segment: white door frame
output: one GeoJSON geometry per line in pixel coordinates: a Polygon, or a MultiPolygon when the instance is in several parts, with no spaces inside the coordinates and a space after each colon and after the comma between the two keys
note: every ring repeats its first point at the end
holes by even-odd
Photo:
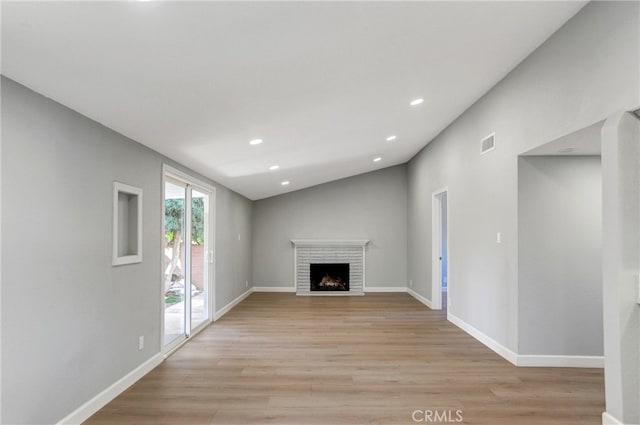
{"type": "MultiPolygon", "coordinates": [[[[160,309],[161,333],[160,338],[161,350],[165,357],[169,355],[187,341],[189,337],[193,336],[202,330],[213,321],[215,308],[215,205],[216,191],[215,187],[175,168],[167,164],[163,164],[162,171],[161,204],[161,225],[160,234],[164,234],[165,198],[165,184],[168,179],[178,181],[185,184],[187,189],[196,190],[205,194],[209,195],[209,205],[204,208],[209,211],[208,240],[208,250],[205,254],[209,264],[207,301],[208,301],[208,320],[191,330],[191,318],[185,316],[185,337],[176,339],[173,343],[164,345],[165,318],[164,308],[160,309]]],[[[184,269],[186,273],[191,273],[190,260],[190,250],[186,250],[186,264],[190,265],[184,269]]],[[[161,278],[160,293],[160,305],[164,306],[164,282],[161,278]]],[[[185,218],[185,229],[191,232],[190,216],[185,218]]],[[[164,244],[161,242],[161,267],[163,266],[164,250],[164,244]]],[[[191,199],[191,191],[186,190],[187,203],[191,199]]],[[[190,305],[186,303],[185,311],[190,312],[190,305]]],[[[185,288],[185,294],[190,294],[190,288],[185,288]]],[[[184,298],[190,303],[190,297],[184,298]]],[[[164,275],[163,269],[160,276],[164,275]]]]}
{"type": "MultiPolygon", "coordinates": [[[[444,187],[432,193],[432,277],[432,299],[431,301],[433,310],[442,310],[442,298],[441,294],[442,288],[442,236],[442,195],[446,194],[447,198],[446,223],[449,228],[449,216],[450,206],[448,188],[444,187]]],[[[449,239],[450,229],[447,228],[446,259],[447,257],[447,282],[448,294],[447,298],[449,306],[451,294],[450,289],[451,280],[450,276],[449,239]]]]}

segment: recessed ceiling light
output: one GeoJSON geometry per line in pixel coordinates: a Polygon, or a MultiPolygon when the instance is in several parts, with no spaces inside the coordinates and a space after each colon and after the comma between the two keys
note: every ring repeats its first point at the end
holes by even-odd
{"type": "Polygon", "coordinates": [[[289,185],[290,182],[288,181],[282,181],[281,184],[282,185],[284,186],[289,185]]]}
{"type": "Polygon", "coordinates": [[[382,159],[381,157],[377,157],[373,159],[373,162],[378,162],[382,160],[382,159]]]}
{"type": "Polygon", "coordinates": [[[279,165],[273,165],[269,167],[269,170],[273,170],[271,171],[279,169],[279,165]]]}
{"type": "Polygon", "coordinates": [[[249,142],[250,145],[257,145],[262,143],[264,141],[261,139],[254,139],[249,142]]]}
{"type": "Polygon", "coordinates": [[[424,100],[423,98],[417,98],[413,100],[410,103],[411,106],[416,106],[421,104],[425,101],[424,100]]]}
{"type": "Polygon", "coordinates": [[[394,135],[392,135],[386,138],[387,141],[392,141],[396,139],[397,137],[394,135]]]}

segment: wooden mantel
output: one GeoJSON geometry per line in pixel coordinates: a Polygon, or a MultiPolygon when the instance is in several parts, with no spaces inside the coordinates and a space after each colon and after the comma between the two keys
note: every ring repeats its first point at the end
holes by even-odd
{"type": "Polygon", "coordinates": [[[311,239],[292,239],[291,241],[296,247],[307,246],[353,246],[364,247],[371,241],[367,240],[333,240],[311,239]]]}

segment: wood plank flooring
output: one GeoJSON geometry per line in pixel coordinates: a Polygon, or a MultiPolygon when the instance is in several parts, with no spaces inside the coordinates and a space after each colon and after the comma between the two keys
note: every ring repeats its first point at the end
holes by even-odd
{"type": "Polygon", "coordinates": [[[465,424],[503,425],[577,425],[600,424],[604,403],[603,371],[596,369],[517,368],[447,321],[444,313],[430,310],[406,294],[368,294],[363,297],[297,297],[293,294],[255,293],[217,322],[208,327],[158,367],[88,420],[87,424],[286,424],[305,425],[435,423],[425,421],[425,410],[455,422],[459,410],[465,424]]]}

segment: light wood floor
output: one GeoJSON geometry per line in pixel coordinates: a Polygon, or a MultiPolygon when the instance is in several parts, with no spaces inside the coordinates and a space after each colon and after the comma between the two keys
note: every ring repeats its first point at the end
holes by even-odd
{"type": "MultiPolygon", "coordinates": [[[[507,425],[600,424],[604,407],[603,372],[597,369],[517,368],[447,321],[443,313],[430,310],[406,294],[368,294],[363,297],[297,297],[291,294],[255,293],[217,322],[195,337],[161,365],[89,419],[88,424],[323,424],[415,424],[412,416],[416,410],[451,411],[451,419],[456,420],[455,410],[460,410],[465,424],[507,425]]],[[[421,420],[425,414],[418,412],[415,417],[421,420]]]]}

